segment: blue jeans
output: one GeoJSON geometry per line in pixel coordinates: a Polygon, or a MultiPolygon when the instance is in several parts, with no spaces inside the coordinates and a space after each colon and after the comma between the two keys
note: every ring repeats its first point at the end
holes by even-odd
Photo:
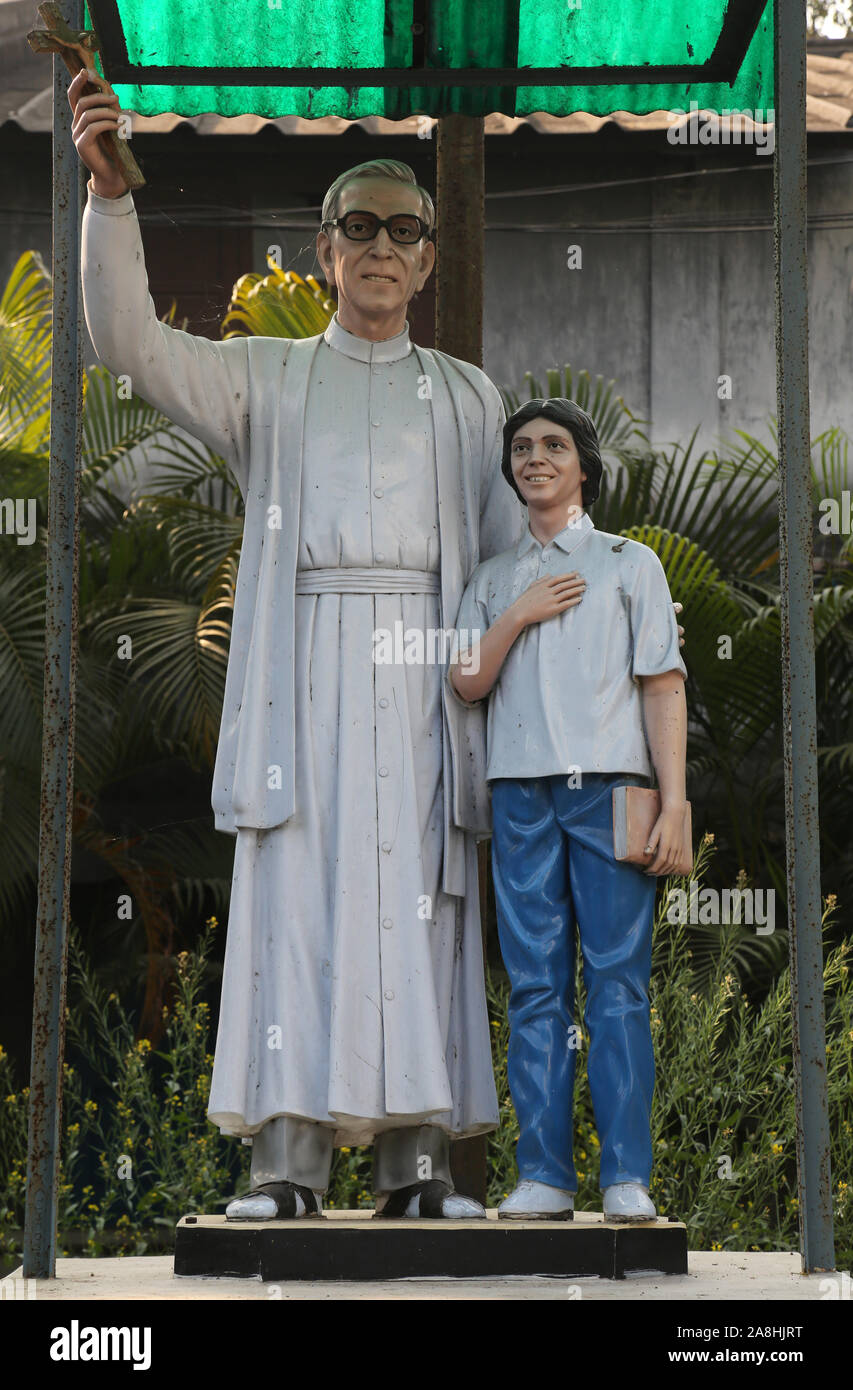
{"type": "Polygon", "coordinates": [[[656,878],[613,858],[612,788],[621,784],[647,785],[647,779],[625,774],[582,774],[582,787],[572,788],[563,774],[535,779],[496,779],[492,784],[492,859],[500,945],[510,980],[508,1078],[520,1130],[517,1159],[520,1177],[574,1192],[578,1186],[573,1157],[573,1095],[578,1034],[573,1027],[575,923],[580,937],[586,998],[585,1023],[589,1041],[587,1068],[601,1152],[600,1188],[628,1180],[649,1186],[652,1164],[650,1117],[655,1075],[648,997],[656,878]]]}

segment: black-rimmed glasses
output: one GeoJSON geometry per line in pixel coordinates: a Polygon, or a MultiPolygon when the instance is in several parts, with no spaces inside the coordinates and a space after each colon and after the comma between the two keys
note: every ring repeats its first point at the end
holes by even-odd
{"type": "Polygon", "coordinates": [[[348,239],[356,241],[369,241],[375,238],[382,227],[386,228],[390,237],[395,243],[403,245],[413,245],[423,238],[429,236],[429,226],[418,216],[411,214],[395,214],[386,219],[381,219],[370,211],[350,210],[343,217],[324,221],[321,228],[338,227],[348,239]]]}

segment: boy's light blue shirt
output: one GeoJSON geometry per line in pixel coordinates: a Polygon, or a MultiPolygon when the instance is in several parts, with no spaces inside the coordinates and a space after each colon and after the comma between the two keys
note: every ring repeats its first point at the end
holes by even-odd
{"type": "Polygon", "coordinates": [[[484,632],[536,579],[578,571],[587,583],[582,602],[554,618],[526,627],[511,647],[489,699],[487,778],[532,778],[575,771],[651,775],[652,770],[643,722],[639,678],[677,670],[688,675],[679,651],[677,625],[665,573],[655,552],[638,542],[597,530],[586,512],[543,547],[527,528],[517,546],[479,564],[467,584],[455,625],[463,652],[473,633],[484,632]]]}

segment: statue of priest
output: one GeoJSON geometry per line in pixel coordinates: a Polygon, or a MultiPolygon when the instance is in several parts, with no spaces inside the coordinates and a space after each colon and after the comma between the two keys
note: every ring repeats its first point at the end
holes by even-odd
{"type": "Polygon", "coordinates": [[[82,98],[79,77],[69,87],[77,152],[93,173],[83,220],[83,289],[87,325],[99,359],[113,372],[130,374],[133,389],[225,458],[245,501],[245,524],[212,799],[218,829],[237,835],[220,1016],[208,1115],[222,1132],[252,1139],[251,1191],[227,1205],[232,1221],[319,1214],[335,1147],[374,1143],[374,1187],[382,1216],[483,1217],[481,1205],[453,1191],[449,1140],[490,1131],[498,1122],[483,975],[475,838],[489,833],[483,714],[455,697],[446,679],[449,634],[468,578],[477,563],[514,545],[524,526],[522,508],[501,473],[503,408],[498,391],[479,368],[410,341],[406,307],[433,271],[434,206],[407,164],[374,160],[343,172],[325,194],[316,254],[339,305],[326,332],[301,341],[247,336],[215,343],[162,324],[150,297],[134,200],[96,139],[118,116],[101,93],[82,98]]]}

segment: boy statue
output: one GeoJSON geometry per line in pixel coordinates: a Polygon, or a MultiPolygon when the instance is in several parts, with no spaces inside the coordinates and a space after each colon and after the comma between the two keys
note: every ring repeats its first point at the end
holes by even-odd
{"type": "Polygon", "coordinates": [[[655,1069],[648,998],[656,875],[671,871],[685,849],[686,673],[666,577],[654,551],[632,540],[597,531],[587,511],[598,496],[602,465],[594,422],[576,404],[560,398],[527,402],[504,425],[502,474],[528,510],[529,525],[518,545],[478,564],[467,585],[457,620],[457,632],[484,635],[449,672],[449,685],[467,704],[489,699],[487,782],[491,785],[493,871],[500,943],[510,982],[508,1076],[519,1125],[518,1185],[499,1207],[499,1218],[571,1219],[578,1182],[572,1156],[572,1104],[578,1031],[574,1024],[574,928],[578,926],[585,984],[589,1079],[601,1149],[600,1184],[606,1221],[650,1220],[657,1214],[648,1192],[652,1167],[650,1121],[655,1069]],[[619,862],[614,858],[612,792],[617,785],[649,785],[652,766],[657,775],[662,809],[646,845],[647,869],[619,862]]]}

